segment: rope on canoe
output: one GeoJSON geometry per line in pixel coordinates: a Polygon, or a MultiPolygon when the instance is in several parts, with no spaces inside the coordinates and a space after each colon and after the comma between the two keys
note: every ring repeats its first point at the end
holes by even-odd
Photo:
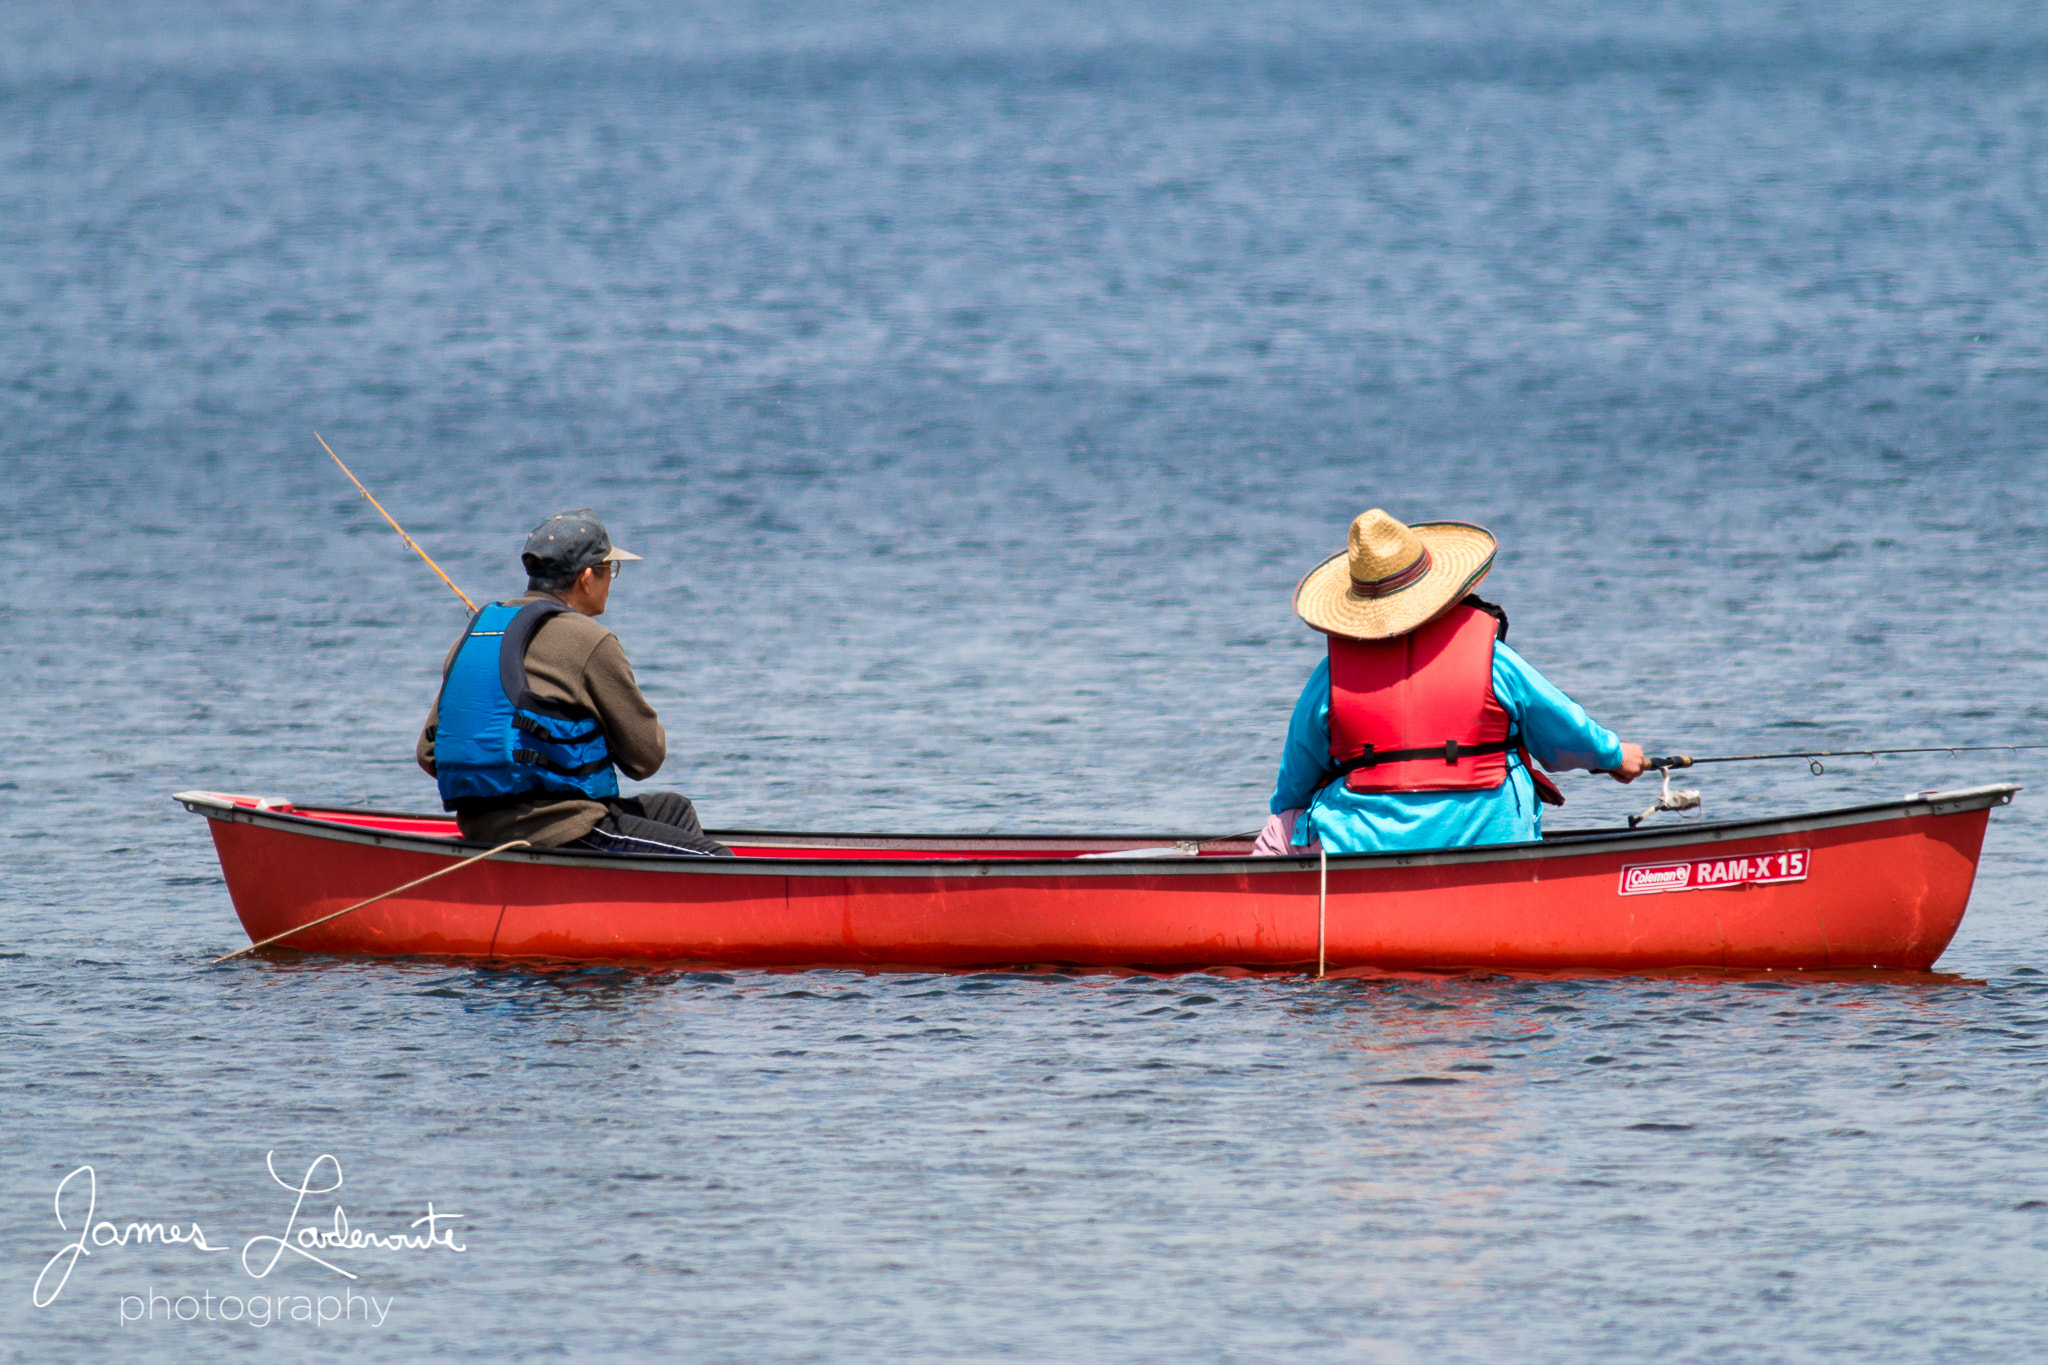
{"type": "Polygon", "coordinates": [[[1321,980],[1326,974],[1326,905],[1327,883],[1327,848],[1318,840],[1319,868],[1318,915],[1318,962],[1317,977],[1321,980]]]}
{"type": "Polygon", "coordinates": [[[506,851],[530,846],[527,840],[513,840],[494,848],[330,914],[287,930],[213,960],[213,965],[246,955],[308,929],[324,924],[372,904],[430,882],[506,851]]]}

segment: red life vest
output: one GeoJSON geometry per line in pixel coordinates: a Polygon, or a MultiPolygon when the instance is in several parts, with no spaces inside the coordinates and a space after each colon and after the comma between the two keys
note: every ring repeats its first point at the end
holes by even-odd
{"type": "Polygon", "coordinates": [[[1401,792],[1493,789],[1506,782],[1511,718],[1494,693],[1491,672],[1497,621],[1485,612],[1460,604],[1414,631],[1389,639],[1365,641],[1329,636],[1330,754],[1351,791],[1401,792]]]}

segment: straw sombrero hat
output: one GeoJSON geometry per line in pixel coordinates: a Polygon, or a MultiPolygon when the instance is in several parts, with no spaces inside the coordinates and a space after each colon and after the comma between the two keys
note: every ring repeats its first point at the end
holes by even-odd
{"type": "Polygon", "coordinates": [[[1382,639],[1402,635],[1432,620],[1470,592],[1487,575],[1498,548],[1494,537],[1482,527],[1462,522],[1420,523],[1410,527],[1377,507],[1357,517],[1351,525],[1348,548],[1317,565],[1296,586],[1293,609],[1312,627],[1327,634],[1359,639],[1382,639]]]}

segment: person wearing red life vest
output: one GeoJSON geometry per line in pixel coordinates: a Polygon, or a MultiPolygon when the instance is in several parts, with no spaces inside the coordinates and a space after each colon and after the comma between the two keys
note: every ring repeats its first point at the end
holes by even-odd
{"type": "Polygon", "coordinates": [[[1506,612],[1471,594],[1491,567],[1498,545],[1482,527],[1459,522],[1405,524],[1376,508],[1352,522],[1348,547],[1308,572],[1294,592],[1296,614],[1329,639],[1327,656],[1313,671],[1294,709],[1259,853],[1404,851],[1539,840],[1543,805],[1564,800],[1543,770],[1603,770],[1625,784],[1643,772],[1644,752],[1598,724],[1508,646],[1506,612]]]}

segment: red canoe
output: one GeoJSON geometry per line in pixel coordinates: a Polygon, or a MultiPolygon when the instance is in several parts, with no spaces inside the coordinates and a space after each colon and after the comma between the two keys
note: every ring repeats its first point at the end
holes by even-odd
{"type": "MultiPolygon", "coordinates": [[[[1315,969],[1320,946],[1330,968],[1465,969],[1879,968],[1926,971],[1951,941],[1967,904],[1991,807],[2008,803],[2020,787],[2000,783],[1800,816],[1550,835],[1543,842],[1437,852],[1330,857],[1250,858],[1250,840],[1157,836],[852,835],[720,831],[738,858],[628,857],[573,850],[509,851],[294,936],[284,946],[323,953],[724,965],[959,968],[1030,964],[1141,968],[1315,969]]],[[[446,817],[303,807],[242,796],[188,790],[174,798],[208,819],[230,895],[252,943],[472,857],[484,846],[462,842],[446,817]]]]}

